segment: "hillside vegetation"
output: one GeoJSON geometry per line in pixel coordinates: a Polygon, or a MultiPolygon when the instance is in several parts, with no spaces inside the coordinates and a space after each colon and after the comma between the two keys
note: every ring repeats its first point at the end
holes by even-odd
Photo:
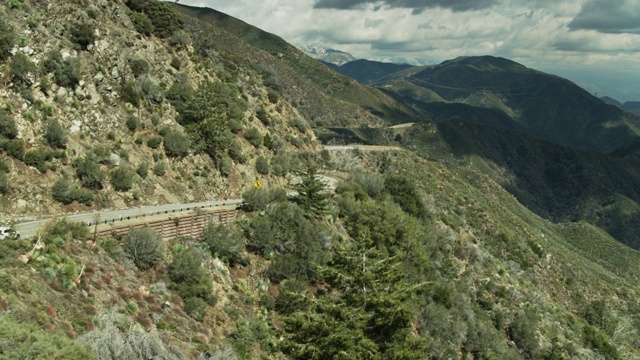
{"type": "MultiPolygon", "coordinates": [[[[625,225],[635,214],[636,178],[607,188],[613,201],[602,207],[598,184],[636,174],[637,150],[631,142],[611,156],[549,144],[534,138],[519,142],[508,130],[486,130],[472,121],[432,122],[412,116],[416,110],[396,101],[400,95],[361,85],[310,59],[279,38],[220,13],[151,0],[54,2],[15,0],[0,6],[0,109],[0,185],[2,218],[22,215],[61,214],[77,210],[241,196],[244,202],[237,221],[227,226],[211,221],[200,236],[162,239],[150,228],[131,229],[126,235],[94,237],[85,225],[55,218],[35,237],[0,241],[0,358],[117,359],[628,359],[640,357],[639,253],[612,238],[634,239],[634,229],[625,225]],[[353,150],[322,151],[313,130],[328,140],[333,134],[374,143],[399,144],[407,149],[372,152],[353,150]],[[320,172],[341,180],[333,192],[319,179],[320,172]],[[511,161],[516,156],[528,156],[532,169],[511,161]],[[415,125],[387,129],[386,125],[409,120],[415,125]],[[573,178],[593,184],[581,193],[573,178]],[[547,180],[566,185],[549,188],[547,180]]],[[[460,116],[489,116],[495,108],[479,115],[471,104],[456,104],[460,116]]]]}

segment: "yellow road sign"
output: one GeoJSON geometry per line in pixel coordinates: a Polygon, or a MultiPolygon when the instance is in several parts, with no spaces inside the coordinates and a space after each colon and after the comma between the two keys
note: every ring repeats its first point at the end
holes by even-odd
{"type": "Polygon", "coordinates": [[[262,186],[261,182],[258,180],[256,180],[253,185],[254,185],[255,188],[261,188],[262,186]]]}

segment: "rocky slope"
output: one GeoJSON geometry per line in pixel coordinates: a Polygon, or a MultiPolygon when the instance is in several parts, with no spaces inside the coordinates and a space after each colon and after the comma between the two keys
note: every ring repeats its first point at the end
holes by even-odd
{"type": "MultiPolygon", "coordinates": [[[[3,159],[10,169],[6,176],[8,186],[2,197],[0,212],[5,216],[54,214],[97,207],[119,207],[168,202],[181,202],[237,196],[256,179],[255,159],[261,155],[271,158],[275,153],[273,149],[250,144],[243,136],[244,131],[256,128],[260,137],[277,132],[295,142],[300,148],[315,148],[312,132],[306,133],[307,121],[288,100],[272,93],[264,83],[269,80],[246,63],[237,64],[237,75],[230,79],[224,65],[205,67],[195,53],[195,46],[190,35],[185,30],[166,38],[141,36],[130,19],[132,13],[122,2],[90,1],[81,10],[69,3],[27,2],[11,9],[3,7],[3,16],[17,40],[11,50],[12,56],[5,61],[4,85],[0,90],[0,105],[14,122],[17,129],[16,139],[22,140],[25,154],[39,149],[52,150],[45,138],[47,127],[54,119],[61,125],[66,142],[60,148],[60,158],[50,158],[38,169],[6,154],[3,159]],[[148,140],[160,137],[170,129],[180,132],[182,127],[176,120],[177,111],[167,97],[174,84],[183,83],[195,88],[205,81],[224,83],[231,81],[243,106],[242,113],[237,116],[236,134],[227,134],[240,154],[231,167],[220,173],[220,163],[193,148],[183,156],[167,156],[166,143],[149,147],[148,140]],[[65,206],[52,198],[52,184],[67,174],[73,179],[77,169],[73,162],[100,146],[104,160],[100,165],[103,181],[94,189],[94,199],[89,206],[74,203],[65,206]],[[135,174],[132,186],[125,191],[116,191],[106,174],[119,167],[135,170],[147,168],[146,175],[135,174]],[[26,56],[24,62],[33,64],[33,69],[26,71],[24,83],[16,83],[11,60],[22,54],[26,56]],[[91,39],[83,50],[74,40],[74,26],[86,25],[91,39]],[[62,70],[49,71],[46,65],[53,56],[63,64],[73,64],[62,70]],[[57,80],[56,71],[73,73],[74,81],[68,84],[57,80]],[[128,103],[124,89],[129,86],[139,99],[139,105],[128,103]],[[295,118],[302,132],[288,123],[295,118]],[[167,170],[154,172],[154,168],[164,166],[167,170]]],[[[284,139],[277,151],[297,148],[284,139]]],[[[225,62],[221,55],[209,54],[208,62],[225,62]]],[[[86,187],[79,178],[73,183],[86,187]]],[[[266,179],[278,184],[283,181],[266,179]]]]}

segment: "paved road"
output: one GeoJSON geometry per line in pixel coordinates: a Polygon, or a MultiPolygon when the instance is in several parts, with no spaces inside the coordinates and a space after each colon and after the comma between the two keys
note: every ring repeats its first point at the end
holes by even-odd
{"type": "Polygon", "coordinates": [[[405,123],[389,126],[388,128],[392,129],[407,128],[412,126],[416,123],[412,122],[409,122],[411,123],[405,123]]]}
{"type": "MultiPolygon", "coordinates": [[[[100,224],[112,223],[122,221],[159,214],[193,210],[197,208],[213,208],[227,205],[240,205],[244,201],[241,199],[230,199],[226,200],[221,200],[180,204],[172,204],[144,206],[133,208],[88,212],[68,215],[62,214],[58,216],[65,217],[69,220],[76,222],[82,222],[90,226],[94,225],[96,221],[100,224]]],[[[48,217],[48,218],[14,224],[15,229],[20,233],[22,237],[31,237],[37,235],[38,230],[54,217],[48,217]]],[[[317,175],[321,180],[326,183],[329,189],[334,190],[339,180],[334,178],[322,175],[317,175]]],[[[290,196],[296,193],[289,193],[290,196]]]]}
{"type": "MultiPolygon", "coordinates": [[[[181,211],[193,210],[197,208],[211,208],[226,205],[238,205],[242,203],[242,199],[230,199],[224,200],[188,203],[184,204],[172,204],[145,206],[133,208],[114,210],[97,211],[68,215],[60,214],[69,220],[77,222],[82,222],[92,226],[97,219],[99,223],[115,222],[139,217],[165,213],[171,213],[181,211]]],[[[38,230],[52,218],[38,220],[15,224],[15,229],[20,233],[22,237],[31,237],[36,235],[38,230]]]]}
{"type": "Polygon", "coordinates": [[[402,150],[402,147],[389,146],[365,145],[324,145],[324,149],[329,151],[350,150],[356,150],[354,149],[365,151],[377,151],[398,150],[402,150]]]}

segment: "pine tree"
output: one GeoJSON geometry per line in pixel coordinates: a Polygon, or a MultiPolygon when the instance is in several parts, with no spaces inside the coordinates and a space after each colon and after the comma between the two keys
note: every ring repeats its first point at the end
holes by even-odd
{"type": "Polygon", "coordinates": [[[305,167],[305,171],[297,174],[302,178],[300,182],[292,186],[292,190],[296,191],[296,195],[293,196],[292,200],[303,208],[308,213],[320,214],[327,209],[328,201],[331,197],[331,193],[327,190],[327,185],[319,178],[317,173],[318,169],[318,165],[312,162],[308,162],[305,167]]]}
{"type": "Polygon", "coordinates": [[[327,294],[307,300],[307,309],[299,310],[283,318],[284,329],[289,334],[282,345],[285,353],[295,359],[325,359],[329,358],[352,359],[423,359],[426,342],[411,334],[411,322],[413,313],[407,301],[421,285],[410,286],[404,277],[402,264],[396,256],[390,257],[375,249],[362,249],[357,246],[339,246],[336,250],[332,261],[328,266],[317,269],[322,279],[329,288],[327,294]]]}

